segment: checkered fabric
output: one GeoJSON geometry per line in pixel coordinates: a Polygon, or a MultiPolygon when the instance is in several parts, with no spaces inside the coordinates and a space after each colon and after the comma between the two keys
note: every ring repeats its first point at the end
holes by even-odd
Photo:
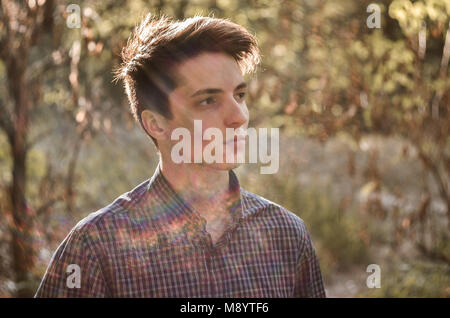
{"type": "Polygon", "coordinates": [[[326,297],[319,264],[311,238],[302,219],[279,205],[241,188],[234,172],[230,169],[230,191],[235,193],[238,199],[230,210],[233,221],[221,237],[213,244],[210,234],[206,230],[206,220],[175,192],[163,175],[159,164],[153,176],[130,191],[123,194],[107,206],[85,217],[73,228],[54,253],[35,297],[215,297],[326,297]]]}

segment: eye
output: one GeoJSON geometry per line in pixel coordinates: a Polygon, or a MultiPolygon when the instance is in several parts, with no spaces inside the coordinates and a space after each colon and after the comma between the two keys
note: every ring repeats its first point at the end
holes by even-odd
{"type": "Polygon", "coordinates": [[[205,99],[200,102],[199,103],[200,106],[205,106],[212,105],[216,103],[216,98],[212,97],[209,97],[205,99]]]}
{"type": "Polygon", "coordinates": [[[240,92],[242,93],[238,93],[237,96],[239,100],[243,100],[245,97],[246,93],[244,92],[240,92]]]}

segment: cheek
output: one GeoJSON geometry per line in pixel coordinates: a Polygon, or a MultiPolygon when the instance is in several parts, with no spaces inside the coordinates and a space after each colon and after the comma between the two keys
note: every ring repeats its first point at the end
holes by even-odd
{"type": "Polygon", "coordinates": [[[243,106],[244,110],[244,111],[246,115],[247,119],[247,124],[249,120],[249,110],[245,102],[244,104],[244,108],[243,106]]]}
{"type": "MultiPolygon", "coordinates": [[[[203,148],[210,143],[213,142],[213,141],[215,137],[213,137],[209,140],[205,140],[204,138],[206,130],[209,128],[217,128],[221,129],[219,128],[221,127],[215,126],[212,124],[207,122],[205,126],[205,121],[203,121],[202,134],[202,142],[203,148]]],[[[222,138],[224,138],[223,135],[222,138]]]]}
{"type": "Polygon", "coordinates": [[[178,128],[185,128],[191,132],[193,135],[194,129],[194,124],[192,119],[187,116],[183,113],[178,113],[178,114],[174,116],[172,120],[170,122],[170,129],[172,130],[178,128]]]}

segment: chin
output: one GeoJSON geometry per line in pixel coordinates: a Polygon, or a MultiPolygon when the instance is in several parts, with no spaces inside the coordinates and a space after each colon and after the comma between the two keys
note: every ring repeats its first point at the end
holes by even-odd
{"type": "Polygon", "coordinates": [[[222,171],[235,169],[236,168],[242,165],[242,163],[214,163],[210,164],[204,164],[204,166],[206,166],[212,169],[217,170],[222,170],[222,171]]]}

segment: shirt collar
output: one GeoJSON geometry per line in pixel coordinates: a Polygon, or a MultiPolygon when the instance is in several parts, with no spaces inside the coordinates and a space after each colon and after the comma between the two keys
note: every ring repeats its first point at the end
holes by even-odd
{"type": "MultiPolygon", "coordinates": [[[[158,163],[154,173],[149,182],[147,188],[147,195],[151,198],[154,214],[153,219],[159,223],[180,224],[206,224],[206,220],[188,203],[174,190],[162,173],[160,163],[158,163]]],[[[233,219],[233,223],[237,223],[241,221],[248,215],[247,206],[244,196],[237,177],[233,170],[229,170],[229,189],[232,198],[237,196],[232,194],[239,194],[237,200],[230,205],[230,212],[233,219]]]]}

